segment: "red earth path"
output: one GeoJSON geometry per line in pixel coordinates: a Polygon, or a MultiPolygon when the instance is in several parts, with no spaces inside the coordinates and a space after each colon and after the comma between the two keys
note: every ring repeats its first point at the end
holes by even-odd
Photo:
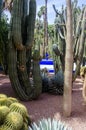
{"type": "MultiPolygon", "coordinates": [[[[86,107],[83,102],[82,93],[82,88],[83,84],[81,79],[79,78],[78,77],[74,83],[73,82],[72,97],[72,112],[71,116],[67,118],[63,117],[62,112],[63,96],[53,95],[45,93],[41,94],[39,98],[39,99],[31,101],[26,102],[22,101],[23,102],[19,101],[22,103],[27,107],[29,114],[33,117],[35,122],[36,122],[41,119],[43,118],[47,118],[51,117],[51,118],[55,117],[58,120],[60,120],[70,127],[72,127],[72,130],[86,130],[86,107]]],[[[3,74],[0,74],[0,93],[3,93],[8,95],[9,96],[16,97],[16,96],[11,86],[10,82],[9,77],[3,74]]]]}

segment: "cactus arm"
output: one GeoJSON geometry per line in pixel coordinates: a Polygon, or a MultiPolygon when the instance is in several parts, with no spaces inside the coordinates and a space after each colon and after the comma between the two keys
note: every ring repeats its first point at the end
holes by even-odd
{"type": "Polygon", "coordinates": [[[26,25],[27,23],[27,38],[26,45],[27,49],[31,48],[32,46],[32,45],[34,38],[34,29],[35,25],[36,11],[36,1],[34,0],[30,0],[29,7],[29,15],[27,15],[26,21],[27,21],[26,25]]]}
{"type": "Polygon", "coordinates": [[[59,34],[62,39],[66,39],[65,38],[62,34],[60,29],[59,27],[58,32],[59,34]]]}
{"type": "Polygon", "coordinates": [[[24,90],[27,94],[29,99],[32,99],[33,95],[34,88],[31,86],[30,82],[27,71],[26,64],[26,50],[22,50],[24,51],[18,51],[18,64],[19,62],[18,67],[19,78],[21,83],[24,87],[24,90]]]}
{"type": "Polygon", "coordinates": [[[3,0],[0,0],[0,20],[1,20],[2,8],[3,3],[2,5],[3,1],[3,0]]]}
{"type": "Polygon", "coordinates": [[[74,81],[77,75],[81,64],[81,60],[83,56],[83,52],[85,43],[85,34],[86,22],[85,23],[86,15],[86,7],[85,7],[82,21],[82,25],[80,26],[82,26],[82,30],[80,40],[80,44],[78,56],[76,64],[77,67],[76,68],[75,74],[73,79],[74,81]]]}
{"type": "Polygon", "coordinates": [[[81,20],[83,18],[84,8],[80,14],[79,18],[77,20],[76,33],[76,37],[78,37],[80,33],[81,20]]]}
{"type": "Polygon", "coordinates": [[[13,89],[17,95],[21,100],[28,100],[28,96],[27,96],[22,88],[18,79],[17,70],[16,65],[17,67],[16,62],[16,50],[14,46],[12,45],[12,41],[10,41],[9,49],[9,53],[8,56],[9,62],[8,66],[9,68],[9,76],[13,89]]]}
{"type": "Polygon", "coordinates": [[[22,21],[21,20],[23,15],[22,11],[23,13],[23,1],[19,0],[14,0],[13,5],[14,5],[13,8],[13,20],[12,18],[13,26],[13,32],[12,30],[13,35],[13,39],[15,47],[19,50],[23,50],[24,48],[23,44],[22,43],[22,33],[21,32],[22,28],[21,30],[22,26],[22,21]]]}
{"type": "Polygon", "coordinates": [[[81,11],[80,15],[77,20],[76,30],[74,38],[75,42],[74,43],[74,56],[75,58],[78,54],[78,53],[79,49],[78,51],[80,45],[80,41],[78,40],[80,40],[79,36],[81,35],[81,20],[83,17],[83,11],[85,10],[82,10],[82,13],[81,11]]]}
{"type": "Polygon", "coordinates": [[[41,94],[42,90],[42,80],[40,72],[40,68],[39,63],[40,55],[38,50],[35,50],[33,56],[33,78],[35,91],[34,92],[34,97],[36,97],[36,98],[41,94]]]}

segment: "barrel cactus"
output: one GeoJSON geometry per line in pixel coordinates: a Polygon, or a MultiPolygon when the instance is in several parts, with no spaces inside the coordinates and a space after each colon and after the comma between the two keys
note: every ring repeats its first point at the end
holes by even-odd
{"type": "Polygon", "coordinates": [[[28,113],[27,108],[22,104],[15,98],[11,97],[6,96],[8,95],[2,94],[0,96],[0,130],[28,130],[28,126],[31,125],[31,120],[28,113]]]}
{"type": "Polygon", "coordinates": [[[10,109],[6,106],[0,106],[0,125],[4,122],[5,118],[10,111],[10,109]]]}
{"type": "Polygon", "coordinates": [[[56,119],[51,120],[50,118],[46,119],[45,118],[41,120],[37,123],[39,124],[33,123],[31,128],[30,126],[29,129],[30,130],[72,130],[72,129],[67,127],[65,124],[60,121],[54,120],[56,119]]]}
{"type": "Polygon", "coordinates": [[[27,117],[28,115],[28,113],[26,107],[20,103],[12,103],[10,106],[10,111],[12,112],[16,112],[20,113],[23,117],[27,117]]]}
{"type": "Polygon", "coordinates": [[[3,125],[7,126],[13,130],[18,130],[22,128],[23,123],[23,119],[22,115],[17,112],[10,112],[6,117],[3,125]]]}

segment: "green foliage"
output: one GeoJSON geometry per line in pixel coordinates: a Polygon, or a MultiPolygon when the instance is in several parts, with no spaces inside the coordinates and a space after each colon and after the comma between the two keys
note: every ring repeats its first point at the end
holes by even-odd
{"type": "Polygon", "coordinates": [[[54,119],[52,120],[51,118],[45,119],[45,118],[41,120],[37,123],[38,124],[34,123],[33,122],[32,127],[29,127],[29,130],[72,130],[72,129],[67,127],[65,124],[60,121],[58,121],[54,119]]]}

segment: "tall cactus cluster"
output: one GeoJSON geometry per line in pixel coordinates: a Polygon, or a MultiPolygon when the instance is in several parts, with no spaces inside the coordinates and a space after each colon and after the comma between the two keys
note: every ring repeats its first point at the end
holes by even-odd
{"type": "MultiPolygon", "coordinates": [[[[73,4],[72,2],[72,13],[73,19],[72,17],[73,21],[73,41],[72,45],[73,43],[74,57],[74,63],[75,61],[77,68],[76,66],[76,71],[74,75],[74,79],[75,79],[79,71],[80,67],[83,57],[83,56],[86,57],[86,36],[85,38],[86,34],[86,30],[85,32],[86,28],[86,6],[84,6],[81,8],[77,6],[77,0],[74,0],[73,4]]],[[[66,21],[67,17],[66,12],[66,7],[65,9],[62,5],[62,10],[60,13],[55,7],[55,5],[53,5],[54,9],[56,13],[56,18],[55,23],[56,31],[57,43],[55,48],[54,49],[55,54],[58,56],[58,60],[59,66],[61,66],[61,67],[64,72],[64,65],[65,59],[64,61],[65,56],[66,40],[66,21]],[[57,51],[59,50],[60,55],[59,53],[59,56],[57,53],[57,51]],[[58,50],[56,49],[58,48],[58,50]]]]}
{"type": "Polygon", "coordinates": [[[33,71],[35,70],[35,74],[37,78],[38,76],[38,81],[35,77],[34,75],[33,80],[33,86],[30,82],[29,76],[30,72],[32,55],[32,48],[34,41],[34,29],[35,25],[36,9],[36,1],[34,0],[14,0],[13,3],[12,16],[11,25],[12,25],[10,30],[9,37],[9,58],[8,56],[9,64],[9,75],[11,82],[13,88],[18,97],[22,100],[28,101],[29,100],[37,98],[40,95],[42,87],[41,85],[41,81],[39,69],[39,58],[34,58],[34,55],[39,52],[36,52],[34,53],[33,57],[32,68],[33,66],[33,71]],[[34,68],[35,65],[35,69],[34,68]]]}

